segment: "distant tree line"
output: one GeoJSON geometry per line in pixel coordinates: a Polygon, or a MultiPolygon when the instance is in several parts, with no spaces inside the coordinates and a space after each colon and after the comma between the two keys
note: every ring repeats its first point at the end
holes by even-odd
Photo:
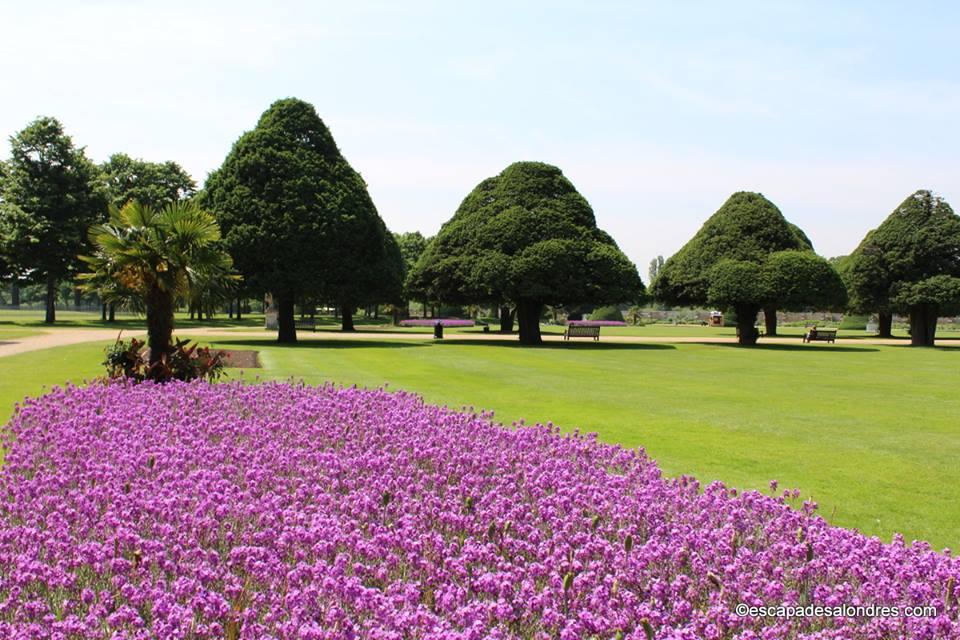
{"type": "Polygon", "coordinates": [[[41,117],[10,138],[10,158],[0,164],[0,279],[9,284],[14,305],[20,287],[43,287],[47,322],[53,323],[63,283],[76,283],[89,264],[99,265],[84,278],[82,290],[107,302],[130,304],[103,254],[110,233],[131,233],[124,223],[149,220],[158,234],[167,211],[194,220],[206,210],[217,228],[207,235],[211,250],[223,251],[237,277],[193,277],[189,287],[178,287],[169,304],[185,306],[200,317],[213,306],[227,304],[239,314],[242,300],[271,294],[278,312],[278,341],[296,342],[295,308],[334,307],[345,331],[353,331],[356,310],[385,307],[396,320],[409,314],[411,300],[436,314],[449,305],[487,306],[499,317],[501,332],[511,332],[516,321],[521,344],[540,344],[540,318],[563,308],[573,315],[603,305],[636,305],[651,299],[669,306],[712,306],[735,312],[740,344],[751,345],[758,340],[757,317],[763,311],[765,335],[777,335],[777,311],[838,310],[879,314],[881,335],[890,335],[892,314],[909,315],[912,344],[933,345],[938,316],[960,313],[960,220],[945,201],[928,191],[918,191],[905,201],[848,256],[829,261],[817,255],[807,235],[760,193],[735,192],[676,255],[649,262],[649,292],[633,264],[598,225],[590,205],[556,166],[520,161],[477,184],[433,239],[414,233],[393,234],[383,222],[359,173],[346,160],[312,105],[290,97],[273,103],[250,131],[243,133],[201,189],[176,162],[149,162],[118,152],[100,165],[93,164],[54,118],[41,117]]]}

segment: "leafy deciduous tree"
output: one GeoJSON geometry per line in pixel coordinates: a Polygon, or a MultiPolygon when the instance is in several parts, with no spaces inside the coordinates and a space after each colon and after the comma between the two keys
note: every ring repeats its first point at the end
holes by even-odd
{"type": "Polygon", "coordinates": [[[47,290],[45,322],[55,322],[55,305],[58,281],[71,278],[80,266],[77,255],[85,249],[87,229],[101,217],[106,205],[104,194],[97,183],[98,173],[95,166],[64,132],[61,124],[54,118],[40,117],[11,138],[11,158],[6,164],[2,198],[4,206],[0,214],[2,233],[0,251],[5,257],[9,270],[30,281],[45,284],[47,290]]]}
{"type": "Polygon", "coordinates": [[[196,184],[190,175],[178,164],[171,161],[156,163],[133,158],[123,153],[115,153],[99,167],[109,200],[115,206],[120,208],[133,199],[144,205],[157,209],[191,197],[196,193],[196,184]]]}

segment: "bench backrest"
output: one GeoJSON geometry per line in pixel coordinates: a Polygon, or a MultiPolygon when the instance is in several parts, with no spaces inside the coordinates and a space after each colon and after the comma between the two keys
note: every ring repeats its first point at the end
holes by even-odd
{"type": "Polygon", "coordinates": [[[567,327],[567,336],[594,336],[599,335],[600,330],[599,326],[571,325],[567,327]]]}

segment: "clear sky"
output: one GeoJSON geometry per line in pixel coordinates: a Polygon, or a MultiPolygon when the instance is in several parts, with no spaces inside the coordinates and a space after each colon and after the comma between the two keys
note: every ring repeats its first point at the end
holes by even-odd
{"type": "Polygon", "coordinates": [[[594,207],[599,225],[611,233],[645,277],[650,258],[674,253],[735,190],[761,191],[807,233],[823,256],[846,254],[912,191],[929,187],[960,209],[960,2],[519,2],[263,2],[3,1],[0,5],[0,133],[8,137],[38,115],[56,116],[96,162],[118,151],[153,161],[176,160],[201,183],[273,100],[293,95],[313,103],[351,164],[364,176],[380,213],[392,230],[434,234],[478,182],[517,160],[539,160],[559,166],[594,207]]]}

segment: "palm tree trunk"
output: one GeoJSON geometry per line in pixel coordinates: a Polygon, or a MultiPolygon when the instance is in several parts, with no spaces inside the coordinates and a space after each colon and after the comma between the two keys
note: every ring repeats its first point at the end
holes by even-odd
{"type": "Polygon", "coordinates": [[[164,354],[169,353],[172,341],[172,334],[174,326],[173,297],[171,293],[154,286],[146,296],[146,306],[148,337],[148,346],[150,351],[149,362],[151,366],[160,361],[164,354]]]}

